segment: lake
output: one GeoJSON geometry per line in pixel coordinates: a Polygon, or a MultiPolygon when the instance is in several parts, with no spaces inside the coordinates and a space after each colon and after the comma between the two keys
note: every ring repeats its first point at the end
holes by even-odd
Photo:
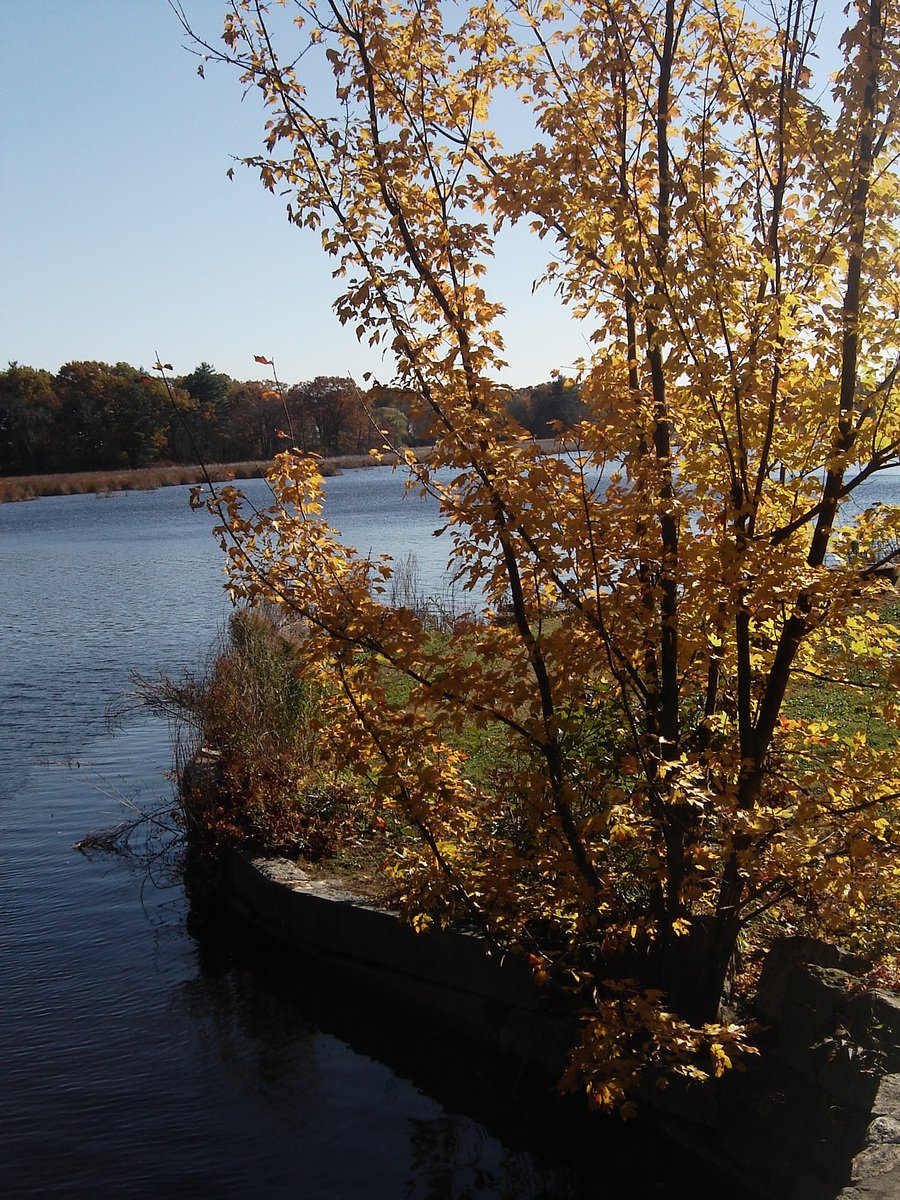
{"type": "MultiPolygon", "coordinates": [[[[88,831],[114,825],[132,805],[161,804],[171,794],[168,728],[136,709],[126,713],[117,732],[107,724],[136,671],[146,676],[196,665],[228,614],[219,553],[207,514],[190,511],[186,487],[153,492],[63,497],[0,507],[0,988],[0,1193],[12,1197],[395,1198],[407,1200],[636,1200],[681,1192],[676,1181],[690,1169],[693,1195],[717,1195],[715,1180],[644,1132],[599,1125],[591,1142],[577,1144],[510,1103],[509,1080],[498,1085],[477,1063],[423,1030],[415,1043],[403,1036],[403,1018],[365,996],[341,996],[279,951],[191,906],[170,858],[146,867],[119,857],[81,854],[72,848],[88,831]]],[[[404,494],[401,480],[383,467],[346,473],[327,482],[327,516],[361,552],[416,553],[426,591],[439,589],[447,542],[430,537],[436,522],[434,503],[404,494]]]]}

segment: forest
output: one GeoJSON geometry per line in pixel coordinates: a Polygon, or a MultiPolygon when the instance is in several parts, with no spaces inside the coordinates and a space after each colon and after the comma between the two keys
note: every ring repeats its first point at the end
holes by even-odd
{"type": "MultiPolygon", "coordinates": [[[[375,385],[363,390],[349,377],[323,376],[289,385],[259,380],[237,381],[203,361],[190,373],[167,380],[124,362],[75,361],[63,365],[57,373],[12,363],[0,375],[0,474],[13,476],[136,468],[167,464],[271,460],[287,440],[299,450],[330,456],[361,454],[386,444],[399,447],[430,442],[427,429],[411,415],[410,397],[403,389],[375,385]]],[[[583,414],[577,386],[559,376],[547,383],[508,391],[509,411],[528,433],[543,439],[574,424],[583,414]]]]}

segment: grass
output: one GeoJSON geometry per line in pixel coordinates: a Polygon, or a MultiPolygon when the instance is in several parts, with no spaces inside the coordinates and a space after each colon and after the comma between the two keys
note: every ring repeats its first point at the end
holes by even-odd
{"type": "Polygon", "coordinates": [[[355,783],[332,767],[316,722],[322,701],[321,689],[306,679],[290,627],[273,609],[237,610],[205,669],[174,679],[137,680],[144,705],[174,721],[177,731],[180,818],[190,848],[212,861],[228,846],[240,846],[313,862],[352,850],[372,823],[355,783]]]}
{"type": "MultiPolygon", "coordinates": [[[[30,500],[45,497],[92,493],[103,496],[119,491],[139,491],[203,482],[205,477],[204,468],[192,464],[151,466],[144,468],[34,475],[0,476],[0,503],[30,500]]],[[[214,482],[263,477],[271,465],[269,460],[254,460],[222,464],[209,464],[205,470],[214,482]]],[[[367,453],[323,458],[321,464],[322,475],[332,476],[347,470],[373,467],[379,463],[367,453]]],[[[557,452],[561,444],[548,440],[538,443],[547,454],[557,452]]],[[[418,461],[424,460],[430,451],[428,446],[411,447],[418,461]]],[[[397,461],[394,455],[385,454],[380,461],[389,465],[397,461]]]]}
{"type": "MultiPolygon", "coordinates": [[[[0,476],[0,503],[30,500],[46,497],[93,493],[103,497],[119,491],[140,491],[204,482],[207,476],[215,482],[264,477],[271,465],[270,459],[210,465],[205,468],[190,464],[153,466],[144,468],[22,476],[0,476]]],[[[346,470],[372,467],[377,464],[368,453],[323,459],[320,468],[324,476],[334,476],[346,470]]],[[[428,447],[419,447],[413,449],[419,459],[427,454],[428,447]]],[[[389,463],[393,460],[387,455],[384,461],[389,463]]]]}
{"type": "MultiPolygon", "coordinates": [[[[196,765],[182,775],[181,804],[188,843],[213,862],[224,846],[235,845],[303,860],[304,868],[342,876],[372,896],[386,901],[398,886],[381,871],[383,862],[418,838],[397,810],[375,813],[366,783],[337,770],[319,721],[323,698],[322,685],[311,686],[304,678],[299,642],[283,615],[267,609],[239,610],[204,672],[175,681],[157,680],[148,690],[150,706],[177,717],[190,734],[182,757],[196,765]]],[[[871,714],[880,702],[893,698],[890,664],[836,656],[822,667],[823,678],[796,676],[785,704],[785,715],[832,723],[844,731],[864,731],[874,748],[896,745],[897,731],[871,714]]],[[[481,793],[505,801],[513,841],[527,828],[516,782],[527,763],[500,722],[471,721],[452,733],[445,729],[448,742],[466,754],[465,775],[481,793]]],[[[398,566],[389,602],[415,611],[422,619],[436,656],[478,617],[456,608],[446,598],[433,600],[422,594],[413,557],[398,566]]],[[[616,756],[616,727],[601,704],[574,723],[574,752],[592,762],[616,756]]],[[[428,704],[409,679],[385,666],[382,678],[389,706],[401,711],[413,704],[428,704]]],[[[882,621],[900,625],[900,595],[882,601],[882,621]]]]}
{"type": "MultiPolygon", "coordinates": [[[[205,477],[202,468],[187,465],[174,465],[110,471],[84,472],[26,476],[0,476],[0,503],[29,500],[46,497],[93,493],[99,496],[109,495],[119,491],[137,491],[154,490],[161,487],[193,484],[203,481],[205,477]]],[[[246,462],[231,464],[213,464],[206,469],[210,478],[217,482],[238,478],[254,478],[263,476],[269,464],[265,462],[246,462]]]]}
{"type": "MultiPolygon", "coordinates": [[[[848,733],[863,732],[874,749],[885,749],[897,743],[898,731],[873,714],[873,709],[893,699],[896,693],[890,678],[890,666],[883,661],[851,659],[832,664],[824,663],[820,677],[796,676],[785,701],[784,711],[787,716],[807,720],[825,721],[848,733]]],[[[879,612],[882,622],[900,628],[900,596],[892,596],[883,601],[879,612]]]]}
{"type": "MultiPolygon", "coordinates": [[[[337,775],[322,748],[326,743],[316,722],[322,696],[305,681],[291,628],[273,610],[239,610],[205,672],[176,681],[162,679],[146,687],[149,705],[176,715],[194,736],[184,755],[188,757],[207,746],[214,766],[215,801],[201,789],[183,797],[186,827],[193,838],[236,841],[314,861],[334,855],[342,864],[370,863],[373,825],[363,787],[337,775]]],[[[875,749],[896,743],[897,731],[872,715],[873,707],[892,696],[889,664],[852,660],[847,667],[824,668],[824,678],[796,677],[785,703],[785,715],[812,720],[826,720],[846,731],[863,730],[875,749]]],[[[467,756],[465,775],[476,786],[493,792],[521,766],[506,729],[498,722],[471,722],[447,739],[467,756]]],[[[458,624],[471,624],[472,613],[456,613],[445,601],[432,605],[419,591],[413,559],[399,568],[392,602],[415,608],[425,619],[434,652],[451,642],[458,624]]],[[[385,667],[384,680],[387,704],[399,710],[410,703],[414,687],[409,679],[385,667]]],[[[884,602],[883,621],[900,624],[899,597],[884,602]]],[[[606,744],[614,734],[599,714],[596,736],[606,744]]],[[[589,722],[582,735],[594,736],[589,722]]],[[[402,840],[403,829],[391,831],[402,840]]]]}
{"type": "MultiPolygon", "coordinates": [[[[386,857],[415,836],[396,813],[376,814],[364,783],[336,769],[319,726],[322,688],[307,682],[291,623],[277,609],[264,607],[237,610],[204,668],[176,679],[137,680],[144,705],[170,719],[175,726],[180,781],[180,819],[188,844],[199,858],[213,863],[225,847],[236,846],[303,860],[305,868],[327,860],[328,872],[349,877],[371,895],[385,899],[396,886],[380,868],[386,857]]],[[[498,725],[471,725],[455,741],[467,754],[469,779],[490,788],[511,764],[507,732],[498,725]]],[[[396,603],[406,603],[423,613],[436,649],[450,640],[457,623],[471,624],[472,614],[459,612],[447,598],[431,601],[420,592],[413,558],[398,573],[396,603]]],[[[401,708],[410,700],[410,681],[385,670],[389,704],[401,708]]]]}

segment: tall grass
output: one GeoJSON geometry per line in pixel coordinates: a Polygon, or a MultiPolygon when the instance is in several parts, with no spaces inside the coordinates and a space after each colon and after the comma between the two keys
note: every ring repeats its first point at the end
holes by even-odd
{"type": "Polygon", "coordinates": [[[354,822],[357,809],[355,789],[330,769],[319,719],[323,692],[304,676],[295,635],[273,609],[238,610],[229,621],[227,631],[205,670],[174,679],[138,680],[143,704],[172,719],[176,737],[176,757],[179,765],[181,817],[190,846],[215,857],[226,845],[239,845],[315,860],[330,852],[354,822]]]}
{"type": "MultiPolygon", "coordinates": [[[[203,468],[187,465],[174,465],[122,470],[43,475],[0,477],[0,503],[27,500],[43,497],[93,493],[102,496],[121,491],[135,491],[154,490],[160,487],[191,484],[203,481],[205,477],[203,468]]],[[[263,476],[270,464],[266,462],[246,462],[231,464],[214,464],[205,469],[214,482],[238,478],[254,478],[263,476]]]]}
{"type": "Polygon", "coordinates": [[[426,592],[422,584],[418,559],[414,553],[409,553],[406,558],[395,563],[390,580],[387,601],[391,608],[404,608],[416,614],[426,628],[436,632],[449,634],[469,628],[481,618],[480,609],[472,605],[470,596],[462,597],[459,590],[451,583],[439,592],[426,592]]]}
{"type": "MultiPolygon", "coordinates": [[[[139,491],[204,482],[208,478],[214,482],[264,477],[271,465],[269,460],[211,464],[204,468],[188,464],[105,471],[23,476],[0,476],[0,503],[29,500],[46,497],[93,493],[99,496],[107,496],[118,491],[139,491]]],[[[323,476],[333,476],[345,469],[373,466],[373,460],[367,456],[346,456],[338,459],[322,460],[320,467],[323,476]]]]}
{"type": "MultiPolygon", "coordinates": [[[[269,459],[221,464],[211,464],[205,467],[190,464],[153,466],[144,468],[22,476],[0,476],[0,503],[29,500],[44,497],[94,493],[101,497],[120,491],[154,490],[160,487],[193,484],[205,481],[207,477],[214,482],[263,477],[271,465],[269,459]]],[[[323,476],[334,476],[344,470],[371,467],[378,464],[369,454],[340,456],[321,460],[320,467],[323,476]]],[[[428,454],[426,446],[413,451],[420,457],[428,454]]],[[[396,463],[396,456],[388,455],[382,460],[388,464],[396,463]]]]}

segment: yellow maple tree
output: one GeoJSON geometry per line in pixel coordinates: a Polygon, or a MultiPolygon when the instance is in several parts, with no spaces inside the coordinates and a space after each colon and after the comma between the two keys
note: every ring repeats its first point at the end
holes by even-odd
{"type": "MultiPolygon", "coordinates": [[[[473,4],[407,0],[235,1],[227,8],[223,46],[198,42],[203,53],[235,64],[268,106],[264,153],[252,160],[266,188],[287,193],[290,221],[317,230],[344,286],[335,310],[367,342],[385,347],[436,441],[427,462],[402,459],[412,485],[439,496],[456,578],[484,599],[485,618],[436,641],[419,614],[384,602],[393,564],[360,560],[325,523],[317,462],[290,450],[275,460],[270,508],[250,514],[232,488],[218,493],[234,594],[288,605],[303,623],[306,668],[328,683],[324,721],[345,760],[374,781],[375,803],[398,807],[422,836],[404,861],[409,906],[419,926],[465,914],[494,942],[530,955],[537,971],[580,987],[589,1013],[577,1067],[600,1101],[620,1102],[623,1082],[648,1064],[693,1074],[726,1069],[742,1039],[719,1011],[736,948],[745,931],[788,910],[835,937],[864,926],[869,949],[891,950],[900,888],[897,742],[791,714],[784,697],[797,677],[847,678],[842,661],[861,656],[895,672],[898,631],[878,614],[900,533],[900,513],[889,505],[848,516],[860,485],[897,464],[900,451],[898,190],[900,7],[894,0],[852,0],[840,44],[841,68],[827,85],[814,70],[820,20],[814,0],[773,0],[768,23],[732,0],[485,0],[473,4]],[[547,249],[546,277],[592,335],[579,380],[588,415],[571,433],[566,453],[543,455],[510,416],[502,386],[501,302],[487,291],[494,238],[509,223],[526,222],[547,249]],[[495,729],[508,746],[502,779],[473,784],[458,735],[471,725],[495,729]],[[498,98],[527,112],[534,144],[508,149],[489,123],[498,98]],[[388,687],[393,675],[409,681],[401,703],[388,687]],[[320,95],[323,66],[334,81],[330,99],[320,95]]],[[[879,719],[896,731],[897,708],[884,703],[879,719]]]]}

